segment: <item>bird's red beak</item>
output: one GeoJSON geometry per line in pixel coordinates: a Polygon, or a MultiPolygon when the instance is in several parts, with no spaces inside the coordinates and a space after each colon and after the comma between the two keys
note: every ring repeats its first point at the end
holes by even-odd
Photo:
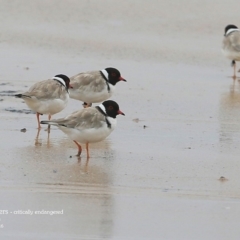
{"type": "Polygon", "coordinates": [[[74,87],[70,84],[69,83],[69,88],[73,88],[74,87]]]}
{"type": "Polygon", "coordinates": [[[125,81],[126,83],[126,79],[124,79],[124,78],[120,76],[119,79],[119,81],[125,81]]]}
{"type": "Polygon", "coordinates": [[[117,113],[125,116],[125,114],[121,111],[119,109],[117,113]]]}

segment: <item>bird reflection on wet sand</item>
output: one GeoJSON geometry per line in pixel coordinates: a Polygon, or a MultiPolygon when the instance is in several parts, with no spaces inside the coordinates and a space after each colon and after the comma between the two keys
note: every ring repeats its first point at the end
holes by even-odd
{"type": "MultiPolygon", "coordinates": [[[[19,204],[19,199],[12,197],[8,204],[12,207],[20,205],[25,208],[30,205],[32,209],[38,209],[40,205],[47,209],[64,209],[64,222],[67,221],[71,223],[68,227],[68,231],[74,232],[79,225],[83,227],[85,235],[90,235],[92,230],[92,224],[94,221],[95,233],[99,236],[111,236],[114,227],[113,222],[115,211],[115,203],[114,198],[109,187],[113,181],[114,175],[112,174],[114,165],[113,163],[116,158],[114,150],[111,150],[111,140],[106,140],[96,144],[92,144],[92,161],[87,161],[85,153],[80,159],[70,155],[75,148],[74,144],[60,132],[52,129],[49,146],[47,146],[46,133],[44,130],[35,132],[35,130],[28,130],[29,135],[26,143],[16,148],[10,152],[11,157],[7,158],[2,158],[3,165],[8,166],[5,171],[1,172],[2,179],[8,178],[7,186],[11,189],[15,189],[17,183],[17,189],[21,189],[18,194],[23,200],[19,204]],[[38,143],[35,146],[33,140],[35,136],[38,143]],[[81,213],[86,211],[86,215],[81,213]]],[[[25,219],[27,225],[38,224],[38,217],[34,221],[25,219]]],[[[19,143],[21,143],[22,134],[18,133],[15,140],[19,143]]]]}
{"type": "MultiPolygon", "coordinates": [[[[44,134],[47,130],[47,145],[46,143],[47,148],[51,148],[54,153],[56,153],[57,152],[53,149],[52,148],[55,142],[58,141],[63,142],[61,141],[65,141],[68,143],[63,145],[64,147],[60,147],[62,151],[66,146],[66,151],[69,146],[74,146],[71,141],[68,141],[68,138],[64,138],[64,137],[56,139],[54,135],[53,134],[52,141],[50,139],[50,131],[48,131],[48,126],[45,130],[45,131],[43,130],[42,134],[44,134]]],[[[98,151],[98,150],[103,149],[108,151],[110,148],[110,143],[108,140],[104,140],[104,141],[97,143],[92,144],[92,148],[94,151],[94,149],[98,151]]],[[[40,134],[42,129],[38,129],[37,132],[35,139],[35,143],[34,143],[36,147],[44,145],[43,144],[43,140],[40,134]]],[[[84,156],[80,156],[76,155],[72,154],[74,155],[70,155],[69,158],[77,157],[77,162],[81,163],[83,159],[86,159],[86,164],[88,164],[89,160],[90,159],[88,155],[84,156]]],[[[55,135],[55,132],[54,133],[55,135]]],[[[60,144],[61,146],[61,143],[60,144]]],[[[94,156],[93,157],[94,159],[94,156]]]]}
{"type": "MultiPolygon", "coordinates": [[[[82,169],[84,173],[88,173],[88,169],[89,159],[87,156],[84,166],[83,164],[83,169],[82,169]]],[[[80,167],[81,167],[81,166],[83,163],[81,157],[78,157],[78,163],[80,167]]]]}
{"type": "MultiPolygon", "coordinates": [[[[41,140],[39,140],[39,136],[41,131],[41,128],[38,128],[37,133],[35,140],[35,146],[41,146],[42,144],[41,140]]],[[[50,147],[50,124],[46,130],[48,134],[47,135],[47,146],[50,147]]]]}
{"type": "MultiPolygon", "coordinates": [[[[21,156],[20,160],[22,166],[19,172],[18,166],[12,168],[12,172],[16,171],[20,174],[26,174],[25,180],[30,179],[32,182],[43,183],[47,181],[54,183],[72,183],[105,184],[110,181],[108,177],[112,176],[108,174],[116,157],[113,150],[109,149],[110,143],[108,140],[97,144],[93,144],[93,152],[92,161],[89,161],[85,154],[81,157],[77,158],[73,155],[70,155],[74,146],[69,140],[68,138],[59,139],[59,136],[55,136],[51,135],[51,139],[48,146],[46,145],[46,141],[40,137],[43,132],[39,133],[39,130],[37,133],[38,144],[36,145],[30,144],[22,148],[18,148],[13,154],[17,156],[21,156]]],[[[54,134],[58,132],[54,130],[54,134]]]]}
{"type": "Polygon", "coordinates": [[[240,116],[240,80],[233,80],[232,84],[230,85],[230,89],[226,92],[222,94],[220,101],[219,110],[220,132],[219,140],[221,144],[221,149],[224,150],[229,151],[229,149],[236,149],[234,148],[238,146],[238,139],[240,132],[240,120],[239,122],[240,116]]]}

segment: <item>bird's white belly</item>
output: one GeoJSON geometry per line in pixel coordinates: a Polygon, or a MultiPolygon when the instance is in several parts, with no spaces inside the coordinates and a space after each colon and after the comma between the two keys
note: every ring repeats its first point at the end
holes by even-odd
{"type": "Polygon", "coordinates": [[[58,127],[66,134],[67,134],[69,138],[76,141],[80,143],[92,143],[101,141],[111,134],[110,133],[114,130],[111,128],[112,129],[105,127],[107,128],[92,129],[83,130],[81,131],[77,129],[72,128],[60,127],[62,126],[58,127]]]}
{"type": "Polygon", "coordinates": [[[56,99],[50,100],[40,101],[36,99],[24,99],[29,108],[36,112],[43,114],[48,114],[53,115],[63,110],[67,105],[69,97],[68,97],[64,100],[60,99],[56,99]]]}
{"type": "Polygon", "coordinates": [[[85,102],[90,103],[98,103],[104,101],[108,99],[113,95],[115,88],[115,87],[110,85],[110,91],[106,88],[100,92],[95,92],[90,89],[92,88],[87,88],[86,90],[78,89],[70,89],[70,98],[71,98],[85,102]]]}
{"type": "Polygon", "coordinates": [[[235,51],[225,48],[226,49],[222,49],[222,52],[225,57],[231,60],[240,61],[240,52],[235,51]]]}
{"type": "Polygon", "coordinates": [[[111,132],[115,129],[116,125],[116,120],[111,119],[111,128],[108,127],[105,123],[102,127],[98,128],[85,129],[79,130],[76,128],[69,128],[61,126],[58,126],[64,133],[68,135],[69,138],[76,141],[80,143],[92,143],[101,141],[111,134],[111,132]]]}

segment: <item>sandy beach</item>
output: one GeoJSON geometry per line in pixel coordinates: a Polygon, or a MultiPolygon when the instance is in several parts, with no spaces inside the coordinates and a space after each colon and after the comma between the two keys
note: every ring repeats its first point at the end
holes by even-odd
{"type": "MultiPolygon", "coordinates": [[[[240,239],[239,219],[240,203],[239,159],[240,151],[240,78],[233,80],[231,76],[233,72],[229,62],[220,52],[225,26],[230,23],[240,26],[236,1],[161,1],[153,0],[148,2],[140,0],[117,1],[77,0],[10,0],[0,0],[0,50],[2,55],[0,78],[0,109],[1,115],[0,136],[0,180],[0,237],[4,240],[78,239],[149,240],[236,240],[240,239]],[[85,148],[80,159],[75,156],[77,152],[76,145],[54,126],[49,135],[45,126],[38,132],[36,117],[22,100],[14,98],[13,95],[25,91],[36,82],[50,78],[60,73],[70,76],[89,70],[100,70],[109,66],[116,67],[127,81],[118,83],[113,98],[127,116],[118,116],[118,126],[105,141],[90,145],[91,158],[87,161],[85,148]]],[[[82,108],[82,102],[70,99],[68,106],[53,118],[59,118],[82,108]]],[[[48,118],[42,115],[42,121],[48,118]]]]}

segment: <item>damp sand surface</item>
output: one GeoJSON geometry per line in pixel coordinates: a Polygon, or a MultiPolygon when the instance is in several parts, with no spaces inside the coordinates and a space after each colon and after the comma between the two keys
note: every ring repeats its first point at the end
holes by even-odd
{"type": "MultiPolygon", "coordinates": [[[[234,80],[230,77],[232,73],[229,61],[223,58],[220,51],[224,26],[238,17],[237,8],[226,14],[226,3],[222,0],[217,7],[212,1],[205,4],[189,1],[166,3],[155,1],[150,5],[143,1],[122,1],[118,2],[104,1],[105,5],[96,1],[74,1],[66,1],[2,1],[1,16],[4,20],[1,32],[2,67],[0,75],[0,109],[1,115],[0,136],[0,179],[1,205],[0,227],[1,239],[25,240],[34,239],[182,239],[239,239],[240,184],[239,180],[240,156],[240,88],[239,79],[234,80]],[[117,101],[126,116],[118,116],[118,127],[105,141],[90,145],[91,158],[87,161],[85,148],[80,158],[76,158],[77,148],[61,131],[52,127],[49,135],[45,126],[38,132],[36,117],[20,99],[15,99],[13,95],[27,90],[33,83],[61,73],[71,76],[79,72],[103,68],[110,66],[117,67],[128,81],[119,83],[112,99],[117,101]]],[[[53,117],[62,117],[83,107],[81,102],[70,100],[68,107],[53,117]]]]}

